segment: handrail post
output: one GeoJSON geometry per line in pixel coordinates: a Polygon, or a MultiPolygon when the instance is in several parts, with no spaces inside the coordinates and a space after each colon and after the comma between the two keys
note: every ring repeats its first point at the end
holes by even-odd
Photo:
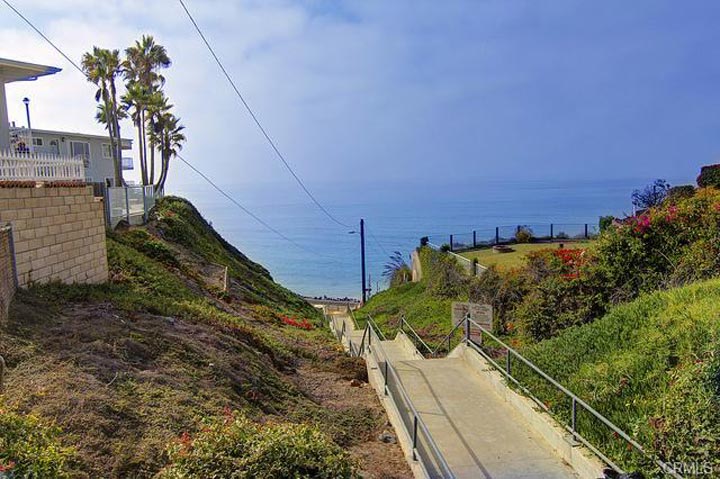
{"type": "Polygon", "coordinates": [[[469,312],[464,319],[465,323],[465,338],[466,344],[469,344],[470,340],[470,329],[469,312]]]}
{"type": "Polygon", "coordinates": [[[577,416],[577,403],[575,398],[573,396],[572,401],[572,411],[571,420],[572,432],[574,433],[576,432],[577,416]]]}
{"type": "Polygon", "coordinates": [[[387,397],[388,394],[388,360],[386,356],[384,366],[384,392],[387,397]]]}
{"type": "Polygon", "coordinates": [[[509,377],[510,375],[511,377],[511,354],[509,350],[508,349],[506,356],[506,371],[509,377]]]}
{"type": "Polygon", "coordinates": [[[417,448],[417,438],[418,424],[418,420],[417,415],[414,415],[413,436],[413,444],[412,448],[413,454],[413,461],[418,461],[416,452],[417,448]]]}

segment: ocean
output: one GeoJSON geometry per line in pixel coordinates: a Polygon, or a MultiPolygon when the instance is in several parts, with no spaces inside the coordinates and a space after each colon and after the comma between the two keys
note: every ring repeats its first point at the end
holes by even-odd
{"type": "Polygon", "coordinates": [[[351,228],[341,227],[330,220],[291,182],[252,184],[218,183],[230,195],[273,227],[294,241],[297,246],[267,230],[199,178],[196,182],[177,182],[169,185],[167,193],[181,196],[190,200],[221,235],[253,260],[265,266],[277,281],[295,292],[308,296],[361,297],[359,220],[364,217],[366,224],[366,259],[373,293],[388,287],[382,277],[383,267],[392,252],[399,251],[407,258],[422,236],[430,236],[434,243],[448,243],[450,233],[471,239],[473,230],[478,231],[478,239],[492,236],[495,226],[533,225],[538,231],[550,223],[556,223],[555,234],[564,229],[576,231],[585,223],[596,226],[601,215],[620,216],[632,212],[630,196],[633,190],[649,183],[651,179],[635,179],[604,181],[546,181],[490,180],[460,184],[411,184],[402,182],[309,184],[310,188],[321,203],[337,218],[351,228]]]}

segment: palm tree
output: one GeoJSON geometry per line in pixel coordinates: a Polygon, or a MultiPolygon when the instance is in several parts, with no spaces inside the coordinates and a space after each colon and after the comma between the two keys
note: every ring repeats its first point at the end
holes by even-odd
{"type": "Polygon", "coordinates": [[[100,110],[96,116],[97,120],[106,125],[112,147],[112,154],[115,170],[115,182],[117,186],[124,184],[121,161],[122,149],[120,138],[120,125],[119,121],[123,114],[117,100],[116,78],[122,74],[122,66],[119,56],[119,51],[105,49],[94,46],[92,52],[86,52],[82,58],[82,68],[88,80],[98,86],[95,98],[100,104],[100,110]]]}
{"type": "Polygon", "coordinates": [[[389,258],[388,262],[385,263],[383,274],[381,275],[387,279],[391,286],[395,286],[406,283],[410,280],[412,273],[401,252],[395,251],[389,258]]]}
{"type": "Polygon", "coordinates": [[[141,39],[125,50],[126,56],[124,67],[128,93],[126,104],[134,109],[133,119],[138,129],[140,158],[142,173],[143,185],[152,184],[154,177],[154,145],[151,143],[149,174],[148,173],[148,137],[146,126],[148,122],[154,123],[154,118],[147,118],[146,111],[151,101],[159,101],[154,96],[164,86],[165,78],[157,71],[162,68],[167,68],[172,64],[165,47],[156,43],[153,37],[149,35],[143,35],[141,39]]]}
{"type": "Polygon", "coordinates": [[[149,150],[149,184],[155,184],[155,155],[156,149],[161,145],[156,141],[158,136],[153,133],[163,130],[160,121],[162,115],[168,112],[172,109],[173,105],[169,104],[168,99],[161,89],[149,96],[146,106],[146,125],[149,132],[148,136],[149,150]]]}
{"type": "Polygon", "coordinates": [[[186,139],[183,130],[186,128],[180,124],[180,119],[171,113],[166,111],[158,116],[155,130],[150,133],[154,137],[153,141],[159,146],[161,157],[161,171],[157,184],[155,184],[155,192],[162,191],[168,174],[171,159],[176,157],[186,139]]]}

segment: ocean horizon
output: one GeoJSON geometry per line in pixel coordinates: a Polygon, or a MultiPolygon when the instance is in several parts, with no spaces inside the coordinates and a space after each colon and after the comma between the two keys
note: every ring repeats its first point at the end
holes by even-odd
{"type": "MultiPolygon", "coordinates": [[[[175,182],[168,186],[167,194],[188,198],[222,236],[250,258],[267,268],[277,282],[301,295],[360,298],[361,290],[359,222],[362,217],[366,224],[366,260],[373,293],[388,287],[382,276],[383,267],[393,251],[400,251],[407,260],[422,236],[431,236],[437,242],[449,242],[449,234],[471,236],[473,230],[478,231],[478,239],[491,235],[495,226],[536,225],[597,225],[601,215],[625,216],[632,213],[631,193],[654,180],[631,178],[607,180],[490,180],[448,184],[429,182],[418,184],[390,181],[368,184],[344,182],[310,184],[310,189],[331,214],[351,228],[346,228],[332,222],[290,182],[253,184],[219,183],[223,190],[293,242],[289,242],[262,226],[201,179],[195,182],[175,182]]],[[[693,179],[667,179],[674,185],[693,183],[693,179]]]]}

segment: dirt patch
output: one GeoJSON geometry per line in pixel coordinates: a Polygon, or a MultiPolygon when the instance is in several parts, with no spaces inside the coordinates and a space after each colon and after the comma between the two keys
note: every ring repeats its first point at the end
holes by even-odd
{"type": "MultiPolygon", "coordinates": [[[[365,477],[380,479],[399,479],[412,478],[413,476],[399,444],[382,442],[379,438],[382,433],[389,430],[394,434],[392,426],[388,423],[385,412],[372,386],[363,381],[360,387],[351,386],[351,380],[336,372],[320,370],[308,362],[306,362],[297,369],[296,382],[299,388],[309,397],[325,408],[335,412],[350,422],[344,426],[352,432],[352,444],[347,448],[358,462],[365,477]]],[[[348,358],[364,363],[360,358],[348,358]]]]}

